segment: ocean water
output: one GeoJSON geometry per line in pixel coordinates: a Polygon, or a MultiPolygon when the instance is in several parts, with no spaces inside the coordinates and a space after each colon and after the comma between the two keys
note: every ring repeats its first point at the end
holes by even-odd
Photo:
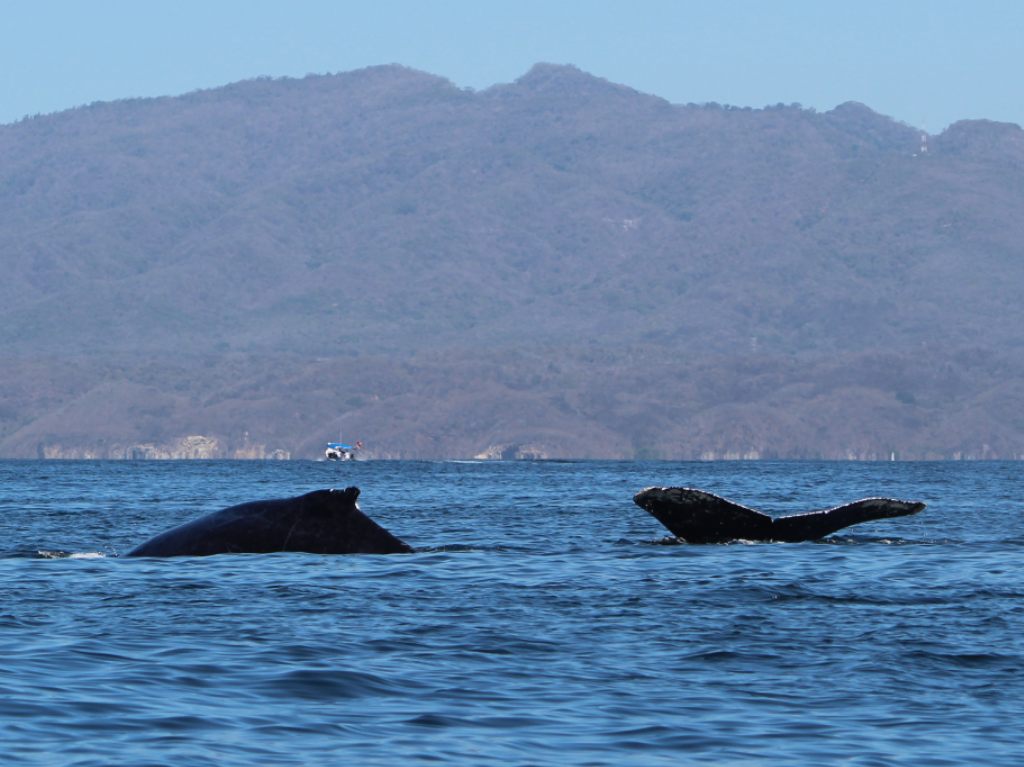
{"type": "Polygon", "coordinates": [[[884,463],[0,462],[0,763],[7,765],[379,765],[399,763],[475,765],[1024,765],[1024,483],[1017,463],[884,463]],[[358,484],[361,509],[417,549],[416,554],[327,556],[288,553],[157,560],[117,558],[158,531],[230,504],[358,484]],[[822,542],[795,544],[668,545],[660,525],[630,500],[645,485],[697,486],[773,513],[793,513],[878,494],[927,501],[921,515],[851,527],[822,542]]]}

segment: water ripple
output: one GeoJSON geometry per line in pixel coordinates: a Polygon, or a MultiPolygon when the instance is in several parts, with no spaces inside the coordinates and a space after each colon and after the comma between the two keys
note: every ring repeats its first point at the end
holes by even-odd
{"type": "Polygon", "coordinates": [[[1023,515],[1006,510],[1024,491],[1016,466],[789,464],[367,464],[342,467],[315,463],[75,464],[0,462],[3,551],[0,555],[0,734],[6,765],[304,765],[426,763],[481,765],[788,765],[792,764],[1017,766],[1022,761],[1017,730],[1024,713],[1023,515]],[[108,556],[180,521],[233,502],[343,484],[361,485],[363,509],[423,550],[398,557],[323,557],[301,554],[144,560],[108,556]],[[809,544],[665,545],[659,525],[629,502],[639,487],[670,483],[702,486],[784,513],[878,492],[931,499],[930,509],[913,519],[891,520],[809,544]]]}

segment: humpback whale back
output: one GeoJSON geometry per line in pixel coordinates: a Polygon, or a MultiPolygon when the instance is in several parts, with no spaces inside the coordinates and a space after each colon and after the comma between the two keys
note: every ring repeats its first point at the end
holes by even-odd
{"type": "Polygon", "coordinates": [[[287,551],[327,554],[412,552],[411,548],[361,512],[356,502],[360,492],[356,486],[342,490],[319,490],[293,498],[258,501],[230,507],[196,519],[160,534],[130,551],[126,556],[164,557],[189,555],[198,556],[226,553],[263,553],[287,551]]]}
{"type": "Polygon", "coordinates": [[[690,543],[719,543],[734,540],[796,542],[818,539],[851,525],[872,520],[915,514],[925,508],[925,503],[884,498],[869,498],[829,509],[775,518],[702,490],[680,487],[649,487],[636,494],[634,503],[649,512],[675,536],[690,543]]]}

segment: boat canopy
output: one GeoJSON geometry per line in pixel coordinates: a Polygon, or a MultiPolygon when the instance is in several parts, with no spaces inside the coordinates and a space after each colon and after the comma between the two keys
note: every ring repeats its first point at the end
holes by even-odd
{"type": "Polygon", "coordinates": [[[327,448],[332,449],[353,450],[355,446],[344,443],[336,442],[327,442],[327,448]]]}

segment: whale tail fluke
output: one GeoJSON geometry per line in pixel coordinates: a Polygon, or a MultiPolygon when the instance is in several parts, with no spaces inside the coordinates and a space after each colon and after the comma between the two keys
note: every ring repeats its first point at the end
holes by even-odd
{"type": "Polygon", "coordinates": [[[851,525],[874,520],[915,514],[925,508],[925,503],[884,498],[869,498],[825,510],[775,518],[703,490],[680,487],[649,487],[636,494],[633,502],[650,513],[675,536],[690,543],[718,543],[735,540],[799,542],[818,539],[851,525]]]}
{"type": "Polygon", "coordinates": [[[793,542],[819,539],[846,527],[864,522],[916,514],[925,508],[926,503],[877,497],[864,499],[833,508],[774,519],[772,527],[773,540],[793,542]]]}

